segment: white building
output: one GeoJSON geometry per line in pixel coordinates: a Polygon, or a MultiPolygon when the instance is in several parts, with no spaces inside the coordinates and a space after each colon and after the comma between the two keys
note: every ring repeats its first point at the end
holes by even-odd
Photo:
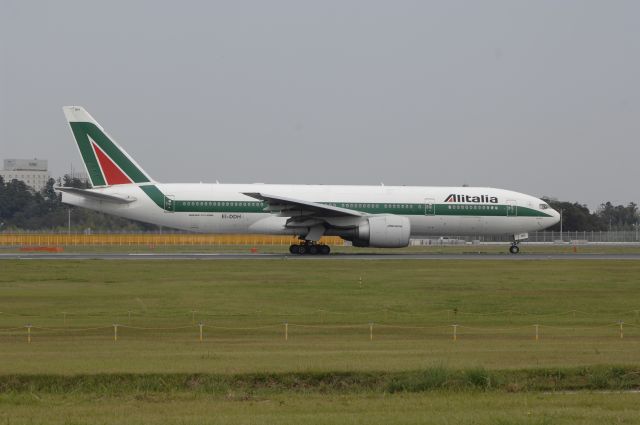
{"type": "Polygon", "coordinates": [[[47,182],[50,177],[48,171],[48,164],[47,160],[31,159],[4,159],[4,169],[0,170],[0,174],[6,182],[10,181],[14,179],[20,180],[37,191],[39,191],[46,187],[47,182]]]}

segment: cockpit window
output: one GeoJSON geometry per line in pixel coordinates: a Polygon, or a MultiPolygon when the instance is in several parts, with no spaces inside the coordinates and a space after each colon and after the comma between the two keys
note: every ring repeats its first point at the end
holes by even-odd
{"type": "Polygon", "coordinates": [[[550,208],[548,204],[544,203],[543,203],[539,205],[539,207],[541,210],[545,210],[550,208]]]}

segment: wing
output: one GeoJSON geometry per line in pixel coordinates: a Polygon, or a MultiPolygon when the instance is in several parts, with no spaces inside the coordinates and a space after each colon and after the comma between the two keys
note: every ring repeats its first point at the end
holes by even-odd
{"type": "Polygon", "coordinates": [[[307,216],[315,218],[334,217],[365,217],[367,214],[357,211],[325,204],[307,201],[291,198],[260,193],[244,193],[244,195],[263,201],[267,203],[266,212],[270,212],[279,213],[280,216],[287,217],[292,217],[307,216]]]}
{"type": "Polygon", "coordinates": [[[112,195],[90,190],[68,187],[56,187],[55,190],[65,193],[69,193],[78,196],[88,198],[93,200],[110,202],[115,203],[121,204],[130,203],[136,200],[135,197],[112,195]]]}

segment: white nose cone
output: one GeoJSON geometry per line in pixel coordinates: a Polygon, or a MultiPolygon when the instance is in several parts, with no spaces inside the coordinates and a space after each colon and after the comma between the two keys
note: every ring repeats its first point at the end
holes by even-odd
{"type": "Polygon", "coordinates": [[[549,220],[549,227],[550,227],[560,222],[560,216],[559,212],[553,209],[551,209],[551,212],[552,216],[549,220]]]}

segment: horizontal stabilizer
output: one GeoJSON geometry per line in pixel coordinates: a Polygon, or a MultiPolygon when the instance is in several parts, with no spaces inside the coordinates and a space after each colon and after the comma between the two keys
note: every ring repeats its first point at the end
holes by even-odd
{"type": "Polygon", "coordinates": [[[55,190],[60,192],[73,194],[74,195],[87,198],[98,201],[102,201],[115,203],[122,204],[130,203],[136,200],[135,197],[119,195],[107,194],[92,190],[87,189],[83,189],[68,187],[56,187],[55,190]]]}

